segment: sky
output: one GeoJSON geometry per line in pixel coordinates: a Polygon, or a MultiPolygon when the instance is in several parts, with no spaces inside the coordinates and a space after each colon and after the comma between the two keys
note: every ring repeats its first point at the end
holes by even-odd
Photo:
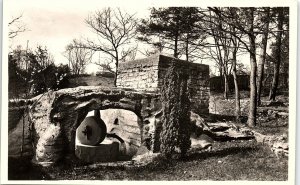
{"type": "MultiPolygon", "coordinates": [[[[26,25],[26,31],[20,34],[12,40],[9,41],[12,48],[13,48],[20,44],[25,49],[28,41],[28,48],[35,48],[39,45],[47,47],[49,51],[54,57],[55,63],[60,63],[67,64],[68,60],[64,57],[63,52],[67,44],[69,44],[73,39],[88,38],[96,36],[84,22],[87,17],[94,12],[103,8],[105,5],[98,3],[102,1],[89,0],[88,3],[78,3],[78,1],[70,2],[72,1],[29,1],[9,0],[7,5],[8,21],[22,14],[22,23],[26,25]]],[[[144,18],[149,14],[149,8],[147,7],[125,5],[122,5],[122,9],[130,14],[136,14],[137,17],[144,18]]],[[[89,73],[97,71],[97,66],[92,64],[87,67],[86,72],[89,73]]],[[[94,55],[94,60],[98,57],[94,55]]]]}
{"type": "MultiPolygon", "coordinates": [[[[105,3],[106,1],[93,0],[83,1],[87,3],[79,3],[79,1],[71,1],[67,0],[61,1],[56,0],[48,1],[42,1],[28,0],[24,1],[16,0],[9,0],[7,3],[7,19],[9,21],[22,14],[22,23],[26,25],[27,31],[21,33],[11,41],[10,45],[13,48],[20,44],[25,49],[28,41],[28,48],[35,48],[39,45],[48,47],[49,52],[53,55],[56,64],[62,63],[63,64],[68,64],[67,58],[63,55],[66,45],[70,43],[73,39],[88,38],[94,37],[95,35],[88,26],[84,22],[87,17],[94,12],[110,5],[110,4],[105,3]]],[[[125,0],[124,3],[118,4],[125,11],[130,14],[136,14],[136,18],[146,18],[150,15],[149,7],[151,6],[145,4],[143,5],[135,3],[125,3],[125,0]]],[[[86,69],[87,73],[97,72],[98,68],[95,64],[90,64],[86,69]]],[[[215,64],[211,61],[204,61],[203,63],[213,66],[215,64]]],[[[98,56],[97,54],[93,56],[93,60],[97,60],[98,56]]],[[[144,56],[138,53],[137,58],[143,58],[144,56]]]]}

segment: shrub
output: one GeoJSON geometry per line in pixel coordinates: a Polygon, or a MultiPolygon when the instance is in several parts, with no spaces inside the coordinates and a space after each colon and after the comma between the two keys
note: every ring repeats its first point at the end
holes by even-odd
{"type": "Polygon", "coordinates": [[[161,144],[160,147],[162,153],[169,157],[175,152],[175,148],[179,147],[181,154],[184,156],[190,147],[190,105],[189,94],[187,89],[188,83],[188,77],[176,69],[176,63],[173,63],[169,69],[165,77],[164,81],[164,85],[162,89],[162,94],[161,98],[163,107],[162,108],[163,112],[162,123],[162,129],[160,137],[161,144]]]}
{"type": "Polygon", "coordinates": [[[111,72],[105,71],[103,72],[98,72],[97,71],[96,76],[98,76],[109,78],[114,78],[115,76],[115,74],[111,72]]]}
{"type": "Polygon", "coordinates": [[[181,151],[182,156],[184,156],[190,147],[191,145],[190,134],[191,136],[191,124],[190,115],[191,107],[190,98],[188,90],[188,78],[182,74],[180,78],[181,81],[180,86],[180,96],[179,105],[180,103],[179,110],[179,137],[178,141],[179,147],[181,151]]]}
{"type": "Polygon", "coordinates": [[[12,55],[9,55],[9,67],[8,65],[9,71],[9,93],[9,98],[19,98],[24,94],[26,93],[26,81],[24,78],[24,76],[23,71],[18,68],[17,60],[12,57],[12,55]]]}
{"type": "Polygon", "coordinates": [[[68,87],[68,78],[70,71],[68,65],[62,65],[56,66],[51,56],[48,52],[46,48],[44,50],[42,47],[38,46],[37,50],[34,53],[31,49],[22,50],[22,48],[18,48],[14,50],[8,55],[9,59],[9,98],[29,98],[36,95],[43,93],[49,90],[56,90],[68,87]]]}
{"type": "Polygon", "coordinates": [[[56,65],[52,64],[43,69],[35,70],[33,71],[32,78],[30,82],[31,86],[30,94],[35,95],[37,95],[45,92],[49,90],[56,90],[64,88],[66,88],[69,84],[68,76],[70,71],[68,66],[66,65],[54,66],[56,65]]]}

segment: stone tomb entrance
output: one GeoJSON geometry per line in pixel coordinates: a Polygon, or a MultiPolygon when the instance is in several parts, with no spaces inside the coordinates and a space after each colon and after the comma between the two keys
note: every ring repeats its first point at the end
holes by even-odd
{"type": "MultiPolygon", "coordinates": [[[[101,114],[97,116],[103,120],[106,127],[105,130],[105,139],[98,137],[102,141],[98,143],[93,140],[93,138],[89,138],[89,140],[86,140],[87,134],[87,129],[81,126],[85,126],[85,123],[81,123],[81,124],[76,130],[75,151],[75,155],[80,159],[86,162],[104,162],[122,160],[129,160],[136,154],[142,143],[141,138],[141,132],[139,126],[142,124],[140,119],[134,112],[122,109],[106,109],[102,110],[96,110],[101,114]]],[[[86,118],[90,118],[95,116],[95,111],[90,111],[86,118]]],[[[89,134],[97,134],[95,130],[94,133],[89,134]]],[[[93,126],[97,128],[97,126],[93,126]]]]}
{"type": "MultiPolygon", "coordinates": [[[[138,126],[133,128],[135,133],[140,132],[140,141],[134,141],[134,137],[130,140],[129,134],[128,138],[124,137],[123,140],[129,143],[138,145],[147,141],[153,143],[154,137],[151,131],[155,130],[156,121],[151,121],[157,114],[161,110],[160,95],[153,93],[140,92],[115,88],[109,89],[87,86],[89,87],[81,87],[50,92],[44,95],[39,96],[34,104],[31,105],[30,116],[35,131],[34,138],[35,152],[34,161],[43,165],[49,165],[61,159],[72,157],[75,157],[75,152],[76,130],[85,118],[88,112],[95,110],[116,109],[121,109],[129,111],[133,113],[139,118],[137,122],[138,126]]],[[[122,132],[120,127],[114,127],[109,131],[122,132]]],[[[120,121],[116,123],[114,118],[114,123],[121,126],[120,121]]],[[[111,118],[107,112],[107,120],[111,118]]],[[[132,155],[134,150],[130,151],[128,154],[132,155]]],[[[144,144],[149,146],[151,144],[144,144]]]]}

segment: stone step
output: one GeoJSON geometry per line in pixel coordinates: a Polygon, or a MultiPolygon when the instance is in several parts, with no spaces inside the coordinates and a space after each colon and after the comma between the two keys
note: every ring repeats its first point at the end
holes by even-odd
{"type": "Polygon", "coordinates": [[[100,144],[96,146],[92,146],[80,144],[77,144],[75,147],[75,155],[80,159],[85,162],[89,162],[87,163],[94,162],[109,162],[116,161],[119,153],[119,143],[115,142],[111,142],[113,143],[104,144],[100,144]]]}

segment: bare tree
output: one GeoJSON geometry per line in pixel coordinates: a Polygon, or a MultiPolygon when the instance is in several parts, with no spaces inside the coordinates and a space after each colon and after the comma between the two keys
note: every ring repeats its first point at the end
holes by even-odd
{"type": "Polygon", "coordinates": [[[240,116],[241,113],[240,108],[240,97],[238,84],[237,77],[237,67],[236,69],[237,63],[237,58],[236,58],[239,45],[239,44],[236,38],[233,38],[233,43],[236,47],[233,49],[232,56],[232,73],[234,81],[235,93],[235,111],[236,121],[239,122],[241,121],[240,116]]]}
{"type": "Polygon", "coordinates": [[[93,64],[97,65],[99,68],[100,69],[104,71],[107,71],[114,74],[115,73],[114,64],[114,59],[111,57],[107,57],[103,58],[103,57],[101,58],[99,57],[98,61],[94,62],[93,64]]]}
{"type": "Polygon", "coordinates": [[[279,78],[280,63],[281,65],[282,61],[281,62],[282,55],[281,47],[282,43],[283,28],[284,18],[284,8],[282,7],[278,7],[278,15],[277,20],[278,22],[277,27],[278,31],[276,37],[276,41],[275,45],[276,49],[276,53],[274,65],[274,74],[271,88],[270,90],[269,99],[275,101],[276,94],[279,78]]]}
{"type": "MultiPolygon", "coordinates": [[[[233,37],[231,34],[231,43],[233,47],[232,52],[232,73],[234,82],[235,96],[235,110],[236,122],[241,122],[240,115],[241,117],[240,104],[240,95],[237,78],[237,55],[240,45],[240,43],[236,37],[233,37]]],[[[233,33],[236,32],[235,28],[230,26],[230,28],[233,33]]],[[[242,35],[239,36],[242,37],[242,35]]]]}
{"type": "Polygon", "coordinates": [[[78,75],[84,72],[85,68],[91,61],[94,51],[92,50],[87,49],[83,47],[77,47],[82,45],[81,42],[74,39],[70,44],[66,46],[66,51],[65,49],[64,55],[69,61],[69,65],[71,69],[73,74],[78,75]]]}
{"type": "Polygon", "coordinates": [[[256,46],[255,41],[256,35],[254,32],[254,8],[252,7],[250,8],[244,9],[244,10],[246,14],[247,22],[249,26],[249,28],[247,31],[249,42],[250,63],[251,67],[250,80],[250,102],[248,118],[248,126],[252,127],[256,126],[256,122],[257,104],[257,92],[256,79],[257,71],[256,52],[256,46]]]}
{"type": "Polygon", "coordinates": [[[265,14],[262,21],[264,22],[263,30],[262,31],[264,32],[262,36],[261,46],[261,53],[258,67],[257,86],[257,102],[259,106],[261,103],[261,99],[262,83],[264,76],[264,69],[266,58],[266,56],[267,52],[266,52],[268,41],[267,43],[269,30],[270,16],[270,7],[266,7],[265,9],[264,7],[265,14]]]}
{"type": "MultiPolygon", "coordinates": [[[[218,66],[220,78],[221,77],[222,77],[224,81],[224,98],[228,100],[229,92],[229,83],[228,76],[230,75],[232,68],[230,57],[230,53],[234,51],[231,50],[235,49],[236,46],[232,46],[232,40],[231,35],[224,31],[229,26],[224,25],[222,19],[219,17],[222,15],[215,14],[211,14],[214,13],[210,10],[206,20],[204,20],[208,22],[206,30],[207,30],[206,33],[211,36],[213,41],[212,42],[209,46],[208,48],[208,52],[205,52],[208,58],[213,59],[216,63],[217,68],[218,66]]],[[[219,10],[226,11],[222,9],[221,9],[219,10]]]]}
{"type": "Polygon", "coordinates": [[[257,99],[257,92],[256,79],[257,73],[256,50],[256,37],[258,33],[257,31],[261,26],[257,20],[257,15],[256,17],[257,10],[253,7],[249,7],[245,8],[230,8],[229,11],[223,11],[218,8],[208,8],[213,11],[227,24],[234,28],[236,32],[228,31],[223,29],[223,31],[227,32],[237,39],[244,47],[248,51],[250,55],[250,64],[251,68],[250,81],[250,101],[248,119],[248,126],[252,127],[256,126],[257,99]],[[247,41],[243,40],[237,33],[241,33],[247,35],[247,41]]]}
{"type": "Polygon", "coordinates": [[[92,15],[89,15],[86,20],[86,24],[95,32],[98,38],[98,42],[96,43],[93,41],[88,39],[86,44],[83,45],[83,47],[90,49],[94,51],[99,51],[103,52],[108,55],[114,60],[116,68],[115,73],[115,79],[114,83],[116,84],[116,80],[118,64],[120,61],[124,61],[128,56],[133,55],[133,52],[136,52],[136,46],[131,44],[133,39],[136,35],[136,27],[137,23],[134,17],[134,14],[132,15],[122,12],[118,7],[115,11],[110,8],[106,8],[96,12],[92,15]]]}
{"type": "MultiPolygon", "coordinates": [[[[242,38],[243,34],[237,32],[236,28],[229,24],[221,18],[221,14],[216,14],[216,12],[210,10],[208,14],[208,19],[204,19],[209,23],[208,25],[206,33],[210,35],[213,39],[213,43],[210,45],[209,50],[208,57],[212,58],[216,62],[217,68],[218,66],[220,72],[220,76],[223,76],[224,80],[224,98],[226,99],[228,98],[229,88],[228,77],[232,72],[234,82],[235,92],[235,111],[236,121],[240,123],[240,98],[238,85],[237,80],[237,54],[240,49],[240,43],[237,37],[242,38]],[[215,12],[213,16],[212,12],[215,12]],[[231,54],[232,58],[229,58],[231,54]]],[[[226,8],[220,8],[219,11],[230,13],[230,9],[226,8]]]]}
{"type": "Polygon", "coordinates": [[[12,19],[8,24],[9,31],[8,34],[9,39],[12,39],[16,37],[19,33],[24,32],[26,31],[26,27],[24,23],[21,22],[21,20],[23,16],[22,14],[12,19]]]}

